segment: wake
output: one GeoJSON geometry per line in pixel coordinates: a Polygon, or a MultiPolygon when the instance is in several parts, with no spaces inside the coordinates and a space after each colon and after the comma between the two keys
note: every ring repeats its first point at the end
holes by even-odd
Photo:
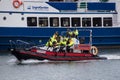
{"type": "Polygon", "coordinates": [[[115,53],[115,55],[111,54],[106,54],[104,55],[100,55],[100,57],[106,57],[108,59],[120,59],[120,55],[116,55],[115,53]]]}
{"type": "MultiPolygon", "coordinates": [[[[33,64],[34,63],[35,64],[35,63],[53,63],[56,62],[56,61],[49,61],[49,60],[33,60],[31,59],[31,60],[23,60],[22,63],[24,63],[24,64],[33,64]]],[[[120,59],[120,54],[101,54],[101,55],[99,55],[99,57],[106,57],[108,60],[117,60],[120,59]]],[[[9,61],[7,61],[8,63],[19,63],[17,59],[10,59],[9,61]]],[[[68,62],[68,61],[57,61],[57,62],[68,62]]],[[[74,62],[79,62],[79,61],[74,61],[74,62]]],[[[84,60],[83,60],[84,61],[84,60]]],[[[86,61],[86,60],[85,60],[86,61]]],[[[81,61],[80,62],[81,62],[81,61]]]]}

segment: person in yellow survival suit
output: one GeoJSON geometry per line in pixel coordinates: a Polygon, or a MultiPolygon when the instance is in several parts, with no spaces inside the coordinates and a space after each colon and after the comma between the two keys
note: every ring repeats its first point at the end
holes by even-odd
{"type": "Polygon", "coordinates": [[[60,47],[59,52],[65,52],[65,50],[62,50],[65,48],[67,41],[64,37],[62,41],[60,41],[60,47]]]}
{"type": "Polygon", "coordinates": [[[56,38],[55,37],[51,37],[46,44],[47,47],[53,47],[53,43],[57,42],[56,41],[56,38]]]}
{"type": "Polygon", "coordinates": [[[48,46],[47,50],[51,47],[53,46],[51,38],[50,38],[46,44],[47,48],[48,46]]]}
{"type": "Polygon", "coordinates": [[[52,38],[56,39],[57,38],[59,34],[58,35],[58,31],[56,31],[53,36],[52,38]]]}
{"type": "Polygon", "coordinates": [[[53,42],[53,51],[56,52],[58,48],[58,45],[56,40],[54,41],[53,42]]]}
{"type": "Polygon", "coordinates": [[[66,37],[68,37],[69,38],[73,36],[73,32],[69,29],[67,29],[66,33],[66,37]]]}
{"type": "Polygon", "coordinates": [[[53,51],[56,52],[58,48],[58,44],[57,39],[56,41],[57,36],[55,37],[51,37],[52,43],[53,51]]]}
{"type": "Polygon", "coordinates": [[[73,38],[69,38],[67,42],[66,51],[68,52],[72,52],[74,51],[70,48],[72,47],[74,43],[72,39],[73,38]]]}
{"type": "Polygon", "coordinates": [[[78,38],[78,35],[79,33],[77,29],[76,28],[73,32],[73,37],[78,38]]]}

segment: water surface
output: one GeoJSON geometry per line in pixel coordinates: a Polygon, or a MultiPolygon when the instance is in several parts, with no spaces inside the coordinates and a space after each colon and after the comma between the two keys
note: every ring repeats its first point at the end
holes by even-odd
{"type": "Polygon", "coordinates": [[[120,80],[120,49],[102,49],[100,50],[99,51],[99,55],[102,56],[106,57],[109,59],[107,60],[94,60],[86,61],[88,60],[82,61],[75,61],[71,62],[65,61],[63,62],[57,61],[58,62],[45,60],[43,61],[31,60],[23,61],[22,64],[17,64],[16,62],[16,58],[10,54],[8,53],[10,52],[5,53],[1,52],[0,55],[0,80],[120,80]]]}

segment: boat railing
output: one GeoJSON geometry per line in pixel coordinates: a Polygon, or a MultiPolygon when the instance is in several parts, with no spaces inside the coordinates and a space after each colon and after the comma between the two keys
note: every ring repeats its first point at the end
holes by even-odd
{"type": "MultiPolygon", "coordinates": [[[[83,32],[81,31],[85,32],[89,32],[89,35],[84,36],[86,35],[82,36],[78,36],[79,38],[77,39],[81,38],[81,39],[85,37],[88,37],[89,38],[89,42],[88,45],[89,43],[92,47],[92,30],[90,29],[78,29],[79,32],[83,32]]],[[[61,35],[63,35],[67,32],[65,31],[63,31],[62,30],[61,35]]]]}
{"type": "Polygon", "coordinates": [[[12,40],[9,40],[10,45],[10,49],[12,49],[16,48],[16,42],[12,40]]]}
{"type": "Polygon", "coordinates": [[[9,40],[11,48],[12,49],[28,49],[32,46],[34,46],[34,44],[30,44],[30,43],[22,40],[18,40],[14,41],[13,40],[9,40]]]}
{"type": "Polygon", "coordinates": [[[25,41],[21,40],[16,40],[16,45],[17,49],[25,49],[31,47],[31,44],[25,41]]]}

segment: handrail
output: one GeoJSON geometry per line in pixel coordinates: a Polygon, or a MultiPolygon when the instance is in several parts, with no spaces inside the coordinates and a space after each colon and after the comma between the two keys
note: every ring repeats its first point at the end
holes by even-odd
{"type": "Polygon", "coordinates": [[[31,46],[31,44],[27,42],[20,40],[12,41],[14,40],[9,40],[11,48],[12,49],[24,49],[32,47],[31,46]]]}
{"type": "MultiPolygon", "coordinates": [[[[92,47],[92,36],[93,38],[92,33],[92,29],[78,29],[78,31],[89,31],[90,33],[88,34],[91,34],[87,37],[89,37],[89,43],[92,47]]],[[[67,31],[62,31],[61,34],[62,35],[67,31]]],[[[76,27],[76,29],[77,29],[77,28],[76,27]]]]}
{"type": "Polygon", "coordinates": [[[15,48],[16,44],[13,40],[9,40],[10,45],[11,49],[15,48]]]}
{"type": "Polygon", "coordinates": [[[89,43],[92,47],[92,30],[90,29],[80,29],[77,31],[89,31],[90,32],[89,39],[89,43]]]}
{"type": "Polygon", "coordinates": [[[16,40],[16,42],[20,42],[26,44],[30,44],[30,43],[20,40],[16,40]]]}

